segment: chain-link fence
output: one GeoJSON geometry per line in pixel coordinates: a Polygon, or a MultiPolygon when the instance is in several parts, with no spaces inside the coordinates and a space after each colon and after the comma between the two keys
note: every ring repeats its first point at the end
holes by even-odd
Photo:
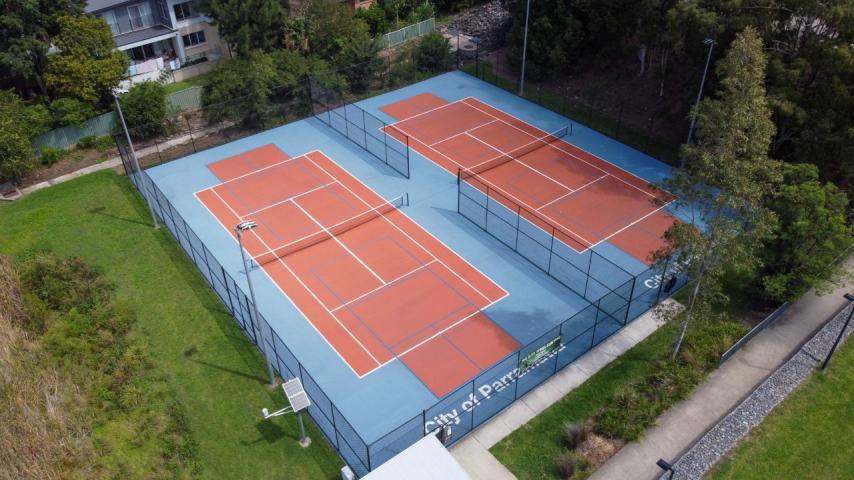
{"type": "MultiPolygon", "coordinates": [[[[553,80],[534,81],[526,79],[522,97],[552,111],[560,114],[662,161],[674,165],[678,163],[680,139],[674,137],[674,127],[666,123],[673,109],[684,108],[680,99],[658,96],[653,100],[640,101],[635,90],[623,88],[618,89],[616,85],[599,82],[592,86],[576,87],[553,80]]],[[[520,91],[520,67],[508,60],[501,51],[482,52],[476,39],[464,39],[462,44],[471,48],[457,48],[459,69],[476,77],[517,95],[520,91]]],[[[687,106],[681,116],[687,118],[687,106]]]]}

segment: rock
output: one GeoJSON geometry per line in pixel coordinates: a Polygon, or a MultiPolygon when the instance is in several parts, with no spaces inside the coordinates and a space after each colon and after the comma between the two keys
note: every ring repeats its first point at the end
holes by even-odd
{"type": "Polygon", "coordinates": [[[503,6],[500,0],[493,0],[465,11],[459,15],[447,25],[441,28],[442,34],[454,35],[458,32],[470,37],[476,38],[481,51],[490,51],[502,46],[512,22],[510,14],[503,6]]]}

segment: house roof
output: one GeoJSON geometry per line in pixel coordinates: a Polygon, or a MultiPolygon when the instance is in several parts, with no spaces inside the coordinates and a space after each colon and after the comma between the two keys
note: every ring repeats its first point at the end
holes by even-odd
{"type": "Polygon", "coordinates": [[[90,13],[101,11],[107,9],[129,2],[131,0],[88,0],[85,8],[85,12],[90,13]]]}

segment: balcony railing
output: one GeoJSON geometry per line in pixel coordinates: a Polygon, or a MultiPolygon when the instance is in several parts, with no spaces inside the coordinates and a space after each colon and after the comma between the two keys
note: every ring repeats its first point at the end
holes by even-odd
{"type": "Polygon", "coordinates": [[[121,35],[148,28],[158,25],[162,25],[168,28],[170,28],[159,16],[152,14],[148,14],[137,17],[129,17],[118,22],[114,23],[108,23],[113,34],[115,36],[121,35]]]}

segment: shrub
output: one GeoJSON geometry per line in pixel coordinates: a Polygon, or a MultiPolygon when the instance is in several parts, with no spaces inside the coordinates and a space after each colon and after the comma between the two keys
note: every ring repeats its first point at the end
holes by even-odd
{"type": "Polygon", "coordinates": [[[419,71],[439,72],[446,70],[451,66],[450,42],[441,34],[434,31],[424,36],[414,53],[414,61],[419,71]]]}
{"type": "Polygon", "coordinates": [[[418,72],[413,61],[396,61],[391,67],[389,73],[389,81],[392,86],[398,86],[411,83],[416,80],[418,76],[418,72]]]}
{"type": "Polygon", "coordinates": [[[575,449],[587,439],[591,430],[589,426],[585,424],[571,423],[564,423],[564,431],[566,438],[567,447],[571,450],[575,449]]]}
{"type": "Polygon", "coordinates": [[[40,156],[39,156],[41,164],[46,166],[50,166],[56,163],[64,157],[65,151],[61,149],[55,147],[49,146],[43,146],[40,151],[40,156]]]}
{"type": "Polygon", "coordinates": [[[613,438],[621,438],[628,441],[635,441],[640,439],[647,427],[653,425],[661,410],[654,399],[638,391],[638,389],[630,386],[622,390],[610,399],[600,414],[597,425],[600,432],[613,438]]]}
{"type": "Polygon", "coordinates": [[[571,451],[564,451],[559,455],[557,462],[557,469],[562,479],[571,479],[577,470],[578,463],[576,454],[571,451]]]}
{"type": "Polygon", "coordinates": [[[165,123],[168,112],[166,101],[166,92],[164,86],[156,82],[147,81],[133,86],[128,92],[120,97],[121,108],[129,131],[133,138],[141,140],[167,133],[165,123]]]}
{"type": "Polygon", "coordinates": [[[98,112],[92,104],[72,98],[59,98],[50,103],[49,109],[51,116],[51,124],[55,129],[69,125],[77,126],[82,128],[88,120],[96,116],[98,112]]]}

